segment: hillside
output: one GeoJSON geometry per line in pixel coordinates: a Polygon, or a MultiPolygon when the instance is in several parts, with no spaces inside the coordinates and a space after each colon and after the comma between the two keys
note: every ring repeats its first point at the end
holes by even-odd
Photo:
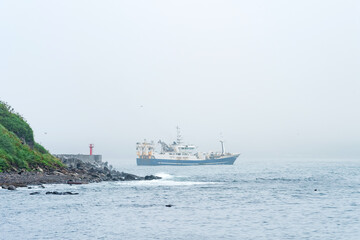
{"type": "Polygon", "coordinates": [[[45,170],[56,169],[64,166],[58,159],[53,156],[42,146],[34,141],[33,131],[29,125],[20,114],[16,113],[9,105],[1,101],[0,102],[0,172],[10,172],[22,170],[32,171],[37,169],[38,171],[45,170]]]}

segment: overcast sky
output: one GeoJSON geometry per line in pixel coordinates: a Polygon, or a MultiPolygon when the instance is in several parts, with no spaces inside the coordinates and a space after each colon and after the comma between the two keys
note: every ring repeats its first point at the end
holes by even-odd
{"type": "Polygon", "coordinates": [[[219,1],[149,1],[6,1],[0,0],[0,99],[7,102],[26,118],[34,130],[35,138],[53,153],[88,153],[88,143],[95,143],[94,152],[115,163],[135,162],[135,143],[144,139],[172,141],[176,139],[176,125],[181,128],[184,141],[197,145],[201,151],[220,150],[219,137],[223,135],[228,152],[241,152],[243,157],[347,157],[360,158],[360,1],[313,1],[219,1]]]}

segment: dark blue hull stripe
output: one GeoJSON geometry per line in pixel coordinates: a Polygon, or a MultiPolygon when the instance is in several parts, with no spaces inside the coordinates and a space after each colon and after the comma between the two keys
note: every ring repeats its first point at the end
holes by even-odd
{"type": "Polygon", "coordinates": [[[182,166],[203,165],[232,165],[235,161],[237,157],[238,156],[234,157],[223,158],[217,159],[197,160],[181,160],[161,159],[147,159],[137,158],[137,165],[142,166],[156,166],[161,165],[182,166]]]}

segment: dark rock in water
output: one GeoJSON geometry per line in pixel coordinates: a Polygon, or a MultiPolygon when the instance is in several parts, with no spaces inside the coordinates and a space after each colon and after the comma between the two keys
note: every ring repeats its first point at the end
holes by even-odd
{"type": "Polygon", "coordinates": [[[130,174],[127,174],[124,178],[125,181],[134,180],[138,180],[138,177],[134,175],[130,174]]]}
{"type": "Polygon", "coordinates": [[[39,187],[44,188],[46,187],[41,184],[39,187]]]}
{"type": "Polygon", "coordinates": [[[46,195],[51,194],[55,195],[59,195],[59,192],[55,191],[51,192],[46,192],[46,195]]]}
{"type": "Polygon", "coordinates": [[[54,191],[52,192],[46,192],[47,196],[48,194],[57,195],[77,195],[80,193],[65,192],[60,192],[54,191]]]}
{"type": "Polygon", "coordinates": [[[28,189],[32,189],[32,187],[28,187],[28,189]]]}
{"type": "Polygon", "coordinates": [[[169,204],[164,206],[169,207],[175,206],[171,204],[169,204]]]}
{"type": "Polygon", "coordinates": [[[318,191],[318,189],[314,189],[314,191],[318,191]]]}
{"type": "Polygon", "coordinates": [[[8,189],[8,185],[4,185],[6,184],[2,185],[3,190],[4,189],[8,189]]]}
{"type": "Polygon", "coordinates": [[[65,192],[63,192],[62,195],[78,195],[79,193],[65,192]]]}
{"type": "Polygon", "coordinates": [[[12,185],[10,185],[10,187],[9,185],[7,189],[10,190],[16,190],[16,187],[12,185]]]}
{"type": "Polygon", "coordinates": [[[151,180],[160,179],[162,178],[157,176],[151,175],[147,175],[147,177],[146,175],[144,179],[147,180],[151,180]]]}
{"type": "Polygon", "coordinates": [[[34,192],[30,193],[30,195],[37,195],[41,193],[39,192],[34,192]]]}

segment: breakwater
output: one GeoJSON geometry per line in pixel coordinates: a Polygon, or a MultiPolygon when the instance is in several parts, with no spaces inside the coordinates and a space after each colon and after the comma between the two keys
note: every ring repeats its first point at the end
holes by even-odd
{"type": "Polygon", "coordinates": [[[62,161],[67,163],[64,164],[71,164],[71,159],[76,159],[81,160],[81,161],[86,163],[101,164],[102,162],[102,155],[94,155],[76,154],[55,154],[53,155],[61,160],[62,161]]]}

